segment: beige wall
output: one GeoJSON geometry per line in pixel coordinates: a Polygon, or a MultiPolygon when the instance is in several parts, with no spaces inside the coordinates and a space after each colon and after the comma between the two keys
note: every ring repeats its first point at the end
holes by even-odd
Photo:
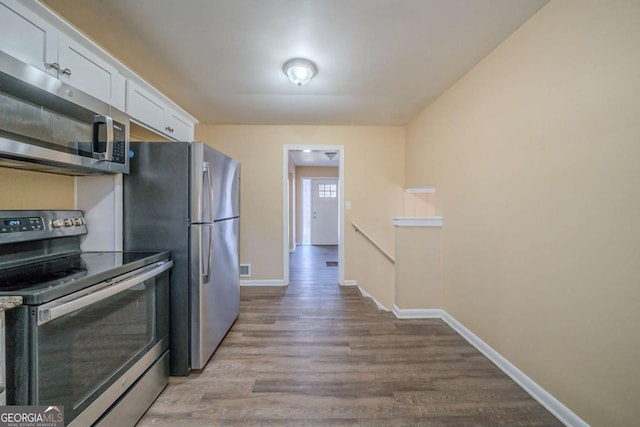
{"type": "Polygon", "coordinates": [[[323,167],[301,166],[297,166],[295,169],[295,180],[296,178],[295,186],[296,192],[295,201],[296,206],[295,227],[295,232],[297,244],[300,245],[302,241],[302,178],[327,177],[339,177],[339,168],[335,167],[323,167]]]}
{"type": "Polygon", "coordinates": [[[369,252],[361,236],[355,234],[350,224],[353,219],[366,229],[390,252],[393,248],[393,229],[391,218],[402,214],[404,159],[404,127],[301,126],[217,126],[197,125],[195,137],[242,161],[241,263],[252,263],[253,280],[283,279],[282,240],[283,233],[282,166],[284,145],[344,145],[345,200],[352,201],[352,209],[345,212],[345,275],[347,280],[354,280],[379,301],[390,308],[393,303],[393,267],[376,251],[369,252]],[[377,276],[371,274],[373,264],[381,271],[377,276]]]}
{"type": "Polygon", "coordinates": [[[637,425],[640,414],[640,340],[637,333],[640,322],[640,225],[640,48],[640,1],[603,1],[553,0],[447,92],[408,125],[406,147],[406,182],[409,187],[435,185],[438,194],[437,211],[444,216],[442,244],[444,308],[452,315],[593,426],[637,425]]]}
{"type": "Polygon", "coordinates": [[[21,209],[74,209],[74,181],[73,177],[29,171],[24,171],[7,168],[0,168],[0,210],[21,209]]]}
{"type": "Polygon", "coordinates": [[[442,309],[442,290],[440,280],[440,235],[441,229],[437,227],[395,227],[395,287],[394,304],[400,309],[442,309]]]}
{"type": "Polygon", "coordinates": [[[435,216],[436,208],[435,210],[436,202],[436,198],[435,193],[413,193],[405,192],[403,199],[403,216],[410,217],[430,217],[435,216]]]}

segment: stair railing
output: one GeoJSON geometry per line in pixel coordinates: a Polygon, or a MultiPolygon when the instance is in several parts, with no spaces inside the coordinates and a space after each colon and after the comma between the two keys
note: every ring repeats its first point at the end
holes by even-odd
{"type": "Polygon", "coordinates": [[[355,229],[355,231],[360,233],[372,244],[392,263],[395,264],[395,259],[378,243],[368,234],[359,226],[354,222],[352,220],[351,224],[355,229]]]}

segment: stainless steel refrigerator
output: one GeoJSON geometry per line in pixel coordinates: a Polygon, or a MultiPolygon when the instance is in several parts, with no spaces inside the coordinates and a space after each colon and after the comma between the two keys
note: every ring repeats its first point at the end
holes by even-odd
{"type": "Polygon", "coordinates": [[[126,251],[170,250],[174,263],[170,279],[170,355],[172,375],[188,375],[190,371],[203,368],[239,314],[239,274],[240,166],[238,162],[200,142],[131,142],[132,156],[130,163],[130,175],[124,175],[124,247],[126,251]]]}

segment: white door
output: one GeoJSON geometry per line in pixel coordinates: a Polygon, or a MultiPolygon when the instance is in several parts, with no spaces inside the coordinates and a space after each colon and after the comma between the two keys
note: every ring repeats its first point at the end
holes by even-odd
{"type": "Polygon", "coordinates": [[[338,245],[338,179],[332,179],[311,179],[312,192],[311,209],[311,245],[338,245]]]}

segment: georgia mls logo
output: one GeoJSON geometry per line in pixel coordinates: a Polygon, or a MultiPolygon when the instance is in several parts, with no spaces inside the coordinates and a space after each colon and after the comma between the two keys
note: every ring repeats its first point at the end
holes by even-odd
{"type": "Polygon", "coordinates": [[[56,420],[59,419],[63,420],[64,418],[63,410],[59,408],[61,408],[62,407],[54,406],[50,406],[44,411],[45,417],[48,413],[50,414],[49,418],[55,418],[56,420]]]}
{"type": "Polygon", "coordinates": [[[0,409],[0,427],[64,427],[64,406],[2,406],[0,409]]]}

